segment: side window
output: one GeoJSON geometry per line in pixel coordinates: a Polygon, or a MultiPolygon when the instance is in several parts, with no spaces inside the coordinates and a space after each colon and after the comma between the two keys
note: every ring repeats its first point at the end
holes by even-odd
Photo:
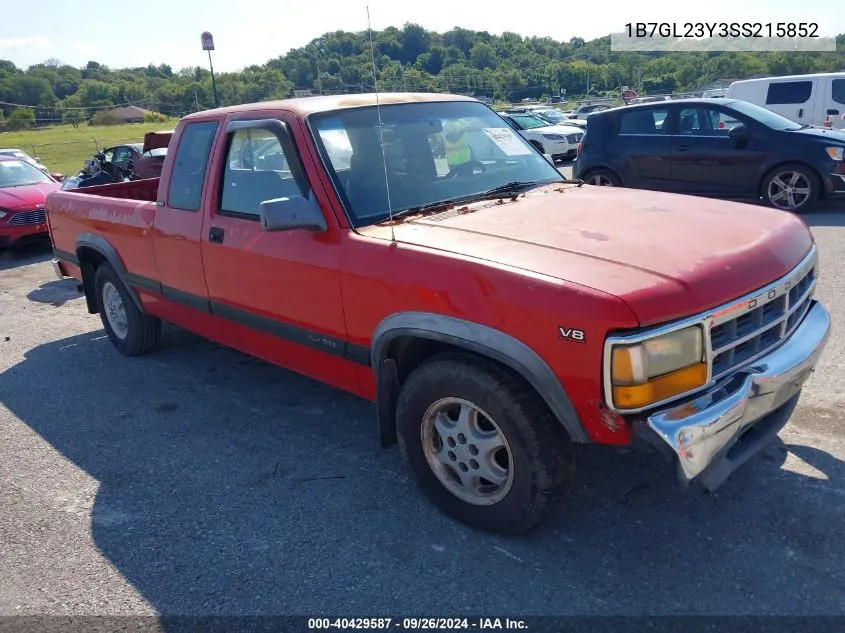
{"type": "Polygon", "coordinates": [[[766,100],[766,105],[791,104],[802,104],[808,101],[812,92],[812,81],[794,81],[788,82],[770,83],[766,100]]]}
{"type": "Polygon", "coordinates": [[[203,184],[212,143],[218,126],[218,122],[200,122],[187,124],[181,136],[173,164],[168,196],[168,203],[171,208],[190,211],[197,211],[200,206],[203,184]]]}
{"type": "Polygon", "coordinates": [[[841,104],[845,104],[845,79],[834,79],[832,82],[832,99],[836,102],[841,104]]]}
{"type": "Polygon", "coordinates": [[[681,135],[698,135],[702,133],[703,126],[699,116],[701,112],[698,108],[683,108],[679,114],[678,133],[681,135]]]}
{"type": "Polygon", "coordinates": [[[264,201],[293,196],[309,197],[310,188],[294,153],[294,145],[286,127],[284,131],[264,128],[243,128],[230,133],[219,203],[219,212],[241,218],[258,220],[260,216],[260,205],[264,201]]]}
{"type": "Polygon", "coordinates": [[[661,135],[667,133],[663,125],[667,118],[668,114],[668,108],[638,108],[621,113],[619,119],[619,135],[661,135]]]}
{"type": "Polygon", "coordinates": [[[740,123],[729,115],[716,108],[708,107],[683,108],[679,113],[678,134],[682,135],[727,137],[730,128],[740,123]]]}
{"type": "Polygon", "coordinates": [[[131,151],[129,147],[122,146],[115,149],[113,157],[111,162],[117,164],[121,164],[126,163],[130,160],[131,156],[131,151]]]}

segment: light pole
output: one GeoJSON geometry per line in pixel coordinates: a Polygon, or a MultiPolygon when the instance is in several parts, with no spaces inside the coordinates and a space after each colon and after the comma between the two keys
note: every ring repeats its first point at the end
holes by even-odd
{"type": "Polygon", "coordinates": [[[202,48],[208,52],[209,63],[211,75],[213,92],[215,107],[220,107],[219,97],[217,91],[211,56],[211,51],[215,49],[212,34],[207,31],[201,34],[202,48]]]}

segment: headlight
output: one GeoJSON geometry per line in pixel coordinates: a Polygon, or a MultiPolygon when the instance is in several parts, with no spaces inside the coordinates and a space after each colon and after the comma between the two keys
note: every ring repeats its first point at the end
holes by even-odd
{"type": "Polygon", "coordinates": [[[543,138],[550,140],[552,140],[559,141],[564,139],[565,138],[563,135],[555,134],[542,134],[543,138]]]}
{"type": "Polygon", "coordinates": [[[705,385],[708,378],[708,370],[704,355],[703,329],[699,326],[693,326],[649,339],[636,344],[613,346],[611,354],[611,376],[613,406],[620,410],[645,408],[651,404],[663,401],[705,385]]]}
{"type": "Polygon", "coordinates": [[[0,209],[0,219],[4,218],[7,214],[8,213],[4,210],[0,209]]]}
{"type": "Polygon", "coordinates": [[[825,147],[828,154],[832,159],[837,161],[841,161],[845,160],[845,147],[825,147]]]}

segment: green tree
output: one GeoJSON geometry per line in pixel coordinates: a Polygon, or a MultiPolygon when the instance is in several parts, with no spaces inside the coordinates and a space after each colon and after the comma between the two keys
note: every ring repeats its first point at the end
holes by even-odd
{"type": "Polygon", "coordinates": [[[63,113],[62,118],[62,122],[66,124],[70,124],[74,127],[78,127],[80,123],[84,122],[85,118],[84,112],[79,110],[73,109],[75,110],[67,110],[63,113]]]}
{"type": "Polygon", "coordinates": [[[35,112],[32,108],[19,107],[14,110],[8,118],[6,125],[9,130],[20,130],[27,129],[34,126],[36,121],[35,112]]]}

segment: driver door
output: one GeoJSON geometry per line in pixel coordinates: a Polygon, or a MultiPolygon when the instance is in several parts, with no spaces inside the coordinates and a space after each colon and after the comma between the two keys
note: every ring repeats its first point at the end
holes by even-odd
{"type": "Polygon", "coordinates": [[[294,139],[297,120],[275,111],[271,118],[258,120],[232,119],[228,121],[221,160],[211,181],[215,195],[209,198],[201,238],[201,250],[211,312],[229,322],[236,347],[351,392],[357,390],[353,364],[346,359],[346,333],[339,270],[340,249],[332,212],[326,212],[306,173],[294,139]],[[299,230],[268,232],[263,229],[260,220],[261,202],[299,195],[323,209],[330,228],[322,232],[299,230]]]}

